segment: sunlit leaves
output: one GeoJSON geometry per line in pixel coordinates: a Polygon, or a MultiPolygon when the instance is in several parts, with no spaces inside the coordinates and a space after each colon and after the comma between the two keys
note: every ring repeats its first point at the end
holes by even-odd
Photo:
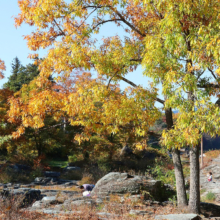
{"type": "Polygon", "coordinates": [[[85,127],[84,132],[85,136],[76,136],[77,141],[81,142],[82,138],[90,135],[94,132],[100,135],[105,132],[112,133],[117,133],[124,127],[131,126],[131,132],[135,133],[140,136],[144,136],[149,128],[160,117],[160,113],[154,106],[154,101],[156,93],[155,89],[148,90],[138,87],[134,89],[128,88],[125,92],[121,93],[120,89],[115,85],[110,85],[108,89],[101,79],[96,80],[91,78],[91,76],[85,73],[82,76],[75,80],[74,90],[72,90],[57,92],[54,86],[49,81],[45,84],[43,89],[35,83],[39,80],[39,78],[31,82],[29,86],[23,86],[19,98],[10,98],[10,111],[8,112],[11,122],[19,118],[22,122],[22,124],[14,135],[14,137],[17,137],[23,133],[25,127],[40,128],[44,126],[44,120],[47,115],[51,115],[55,120],[59,120],[66,116],[72,126],[76,126],[80,125],[85,127]],[[28,87],[33,87],[28,93],[28,87]]]}
{"type": "MultiPolygon", "coordinates": [[[[165,108],[174,108],[180,111],[173,129],[163,133],[165,146],[196,145],[202,132],[207,132],[213,135],[218,133],[219,125],[214,122],[219,121],[219,113],[214,104],[210,103],[210,96],[217,96],[220,89],[206,86],[210,84],[218,85],[220,72],[219,67],[220,62],[219,45],[220,40],[219,29],[219,16],[220,4],[218,0],[192,2],[188,0],[171,1],[131,0],[118,1],[114,0],[88,0],[67,2],[63,0],[53,0],[49,1],[37,0],[20,0],[19,5],[21,13],[15,20],[17,26],[26,23],[30,25],[35,25],[36,29],[32,34],[25,37],[30,49],[50,48],[46,57],[40,64],[41,77],[32,84],[32,88],[24,87],[19,99],[11,100],[11,109],[12,121],[17,117],[22,117],[24,127],[29,126],[39,127],[43,126],[43,120],[46,114],[52,114],[57,121],[64,115],[68,115],[71,125],[81,125],[87,127],[87,135],[93,131],[100,133],[106,131],[115,133],[119,132],[120,127],[133,122],[134,132],[139,135],[145,135],[149,127],[158,116],[158,112],[153,106],[157,93],[156,89],[144,90],[143,88],[129,89],[122,94],[117,86],[113,85],[108,86],[100,81],[92,79],[84,75],[84,82],[81,78],[70,92],[55,92],[47,79],[54,73],[67,76],[77,69],[89,71],[95,69],[99,75],[106,77],[113,83],[117,83],[126,74],[135,70],[140,63],[144,68],[144,74],[152,79],[155,86],[162,83],[162,93],[166,97],[165,108]],[[111,22],[126,29],[127,37],[111,36],[98,41],[95,37],[101,27],[111,22]],[[208,69],[212,69],[211,78],[204,76],[208,69]],[[208,112],[215,111],[214,115],[208,112]],[[211,80],[217,79],[215,83],[211,80]]],[[[61,80],[61,76],[57,76],[57,81],[61,80]]]]}

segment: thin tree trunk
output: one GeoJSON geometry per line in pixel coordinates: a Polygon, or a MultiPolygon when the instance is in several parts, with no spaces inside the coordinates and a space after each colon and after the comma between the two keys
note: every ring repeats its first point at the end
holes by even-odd
{"type": "Polygon", "coordinates": [[[199,159],[199,145],[195,147],[191,147],[190,152],[190,191],[189,206],[189,210],[193,213],[199,214],[200,212],[200,178],[199,159]]]}
{"type": "MultiPolygon", "coordinates": [[[[185,183],[182,166],[180,157],[180,153],[178,149],[174,149],[172,152],[173,161],[174,165],[176,182],[177,198],[178,207],[182,207],[187,206],[187,199],[185,187],[185,183]]],[[[172,110],[171,108],[165,110],[166,121],[167,123],[167,128],[170,129],[173,127],[173,123],[172,110]]]]}

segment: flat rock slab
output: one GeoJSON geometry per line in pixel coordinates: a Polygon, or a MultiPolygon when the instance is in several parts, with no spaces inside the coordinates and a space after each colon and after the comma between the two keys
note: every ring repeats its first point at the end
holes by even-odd
{"type": "Polygon", "coordinates": [[[35,209],[40,209],[48,207],[50,205],[49,202],[47,202],[37,201],[33,203],[32,208],[35,209]]]}
{"type": "Polygon", "coordinates": [[[202,219],[201,217],[195,214],[170,214],[168,215],[159,215],[155,216],[155,219],[164,220],[198,220],[202,219]]]}
{"type": "Polygon", "coordinates": [[[134,215],[144,215],[149,214],[149,212],[144,210],[130,210],[129,214],[134,215]]]}
{"type": "Polygon", "coordinates": [[[52,215],[57,214],[62,215],[60,214],[65,215],[71,215],[69,214],[74,215],[83,213],[80,211],[61,211],[53,209],[43,209],[38,212],[43,212],[43,213],[52,215]]]}
{"type": "Polygon", "coordinates": [[[119,217],[119,215],[117,215],[109,213],[104,212],[100,212],[96,214],[99,216],[106,217],[108,218],[106,219],[117,217],[119,217]]]}
{"type": "Polygon", "coordinates": [[[43,198],[42,201],[45,201],[51,203],[49,204],[56,203],[57,203],[57,199],[56,196],[47,196],[43,198]]]}
{"type": "Polygon", "coordinates": [[[76,206],[80,206],[84,204],[90,205],[94,205],[95,203],[95,201],[91,200],[75,200],[77,201],[73,201],[72,200],[71,205],[76,206]]]}

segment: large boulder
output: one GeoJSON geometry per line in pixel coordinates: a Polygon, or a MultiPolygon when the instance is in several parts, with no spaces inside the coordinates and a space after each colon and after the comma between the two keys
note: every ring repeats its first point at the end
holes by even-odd
{"type": "Polygon", "coordinates": [[[161,181],[154,180],[146,177],[144,176],[132,176],[127,173],[111,172],[100,179],[96,184],[94,188],[91,193],[91,196],[100,196],[98,197],[106,196],[110,194],[127,194],[125,193],[134,194],[141,194],[139,193],[145,194],[149,197],[158,201],[163,201],[168,199],[164,197],[165,193],[164,192],[165,188],[161,183],[161,181]]]}

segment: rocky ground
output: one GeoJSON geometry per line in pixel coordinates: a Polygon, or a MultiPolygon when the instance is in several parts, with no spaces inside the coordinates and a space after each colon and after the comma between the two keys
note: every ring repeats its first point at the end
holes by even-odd
{"type": "Polygon", "coordinates": [[[211,160],[210,164],[201,170],[200,175],[201,193],[202,191],[201,195],[202,199],[204,197],[210,192],[214,194],[215,194],[215,200],[216,204],[220,204],[220,156],[211,160]],[[208,182],[207,178],[207,174],[208,172],[212,172],[213,181],[212,182],[208,182]]]}
{"type": "MultiPolygon", "coordinates": [[[[2,189],[0,201],[0,219],[10,220],[42,219],[117,219],[209,219],[219,219],[216,217],[220,216],[220,206],[207,203],[201,203],[202,215],[198,216],[193,214],[183,214],[188,211],[177,209],[174,203],[169,198],[175,193],[169,185],[161,185],[161,182],[142,176],[132,176],[126,173],[111,172],[97,182],[91,197],[83,197],[81,191],[76,187],[79,183],[73,180],[64,180],[59,178],[60,172],[45,172],[45,177],[37,177],[33,183],[24,185],[20,184],[1,184],[2,189]]],[[[209,192],[215,193],[216,197],[216,202],[218,202],[220,197],[220,158],[213,159],[212,163],[201,171],[201,188],[203,191],[203,196],[209,192]],[[206,174],[210,171],[213,172],[213,183],[208,183],[206,174]]],[[[70,170],[75,169],[69,167],[70,170]]]]}

